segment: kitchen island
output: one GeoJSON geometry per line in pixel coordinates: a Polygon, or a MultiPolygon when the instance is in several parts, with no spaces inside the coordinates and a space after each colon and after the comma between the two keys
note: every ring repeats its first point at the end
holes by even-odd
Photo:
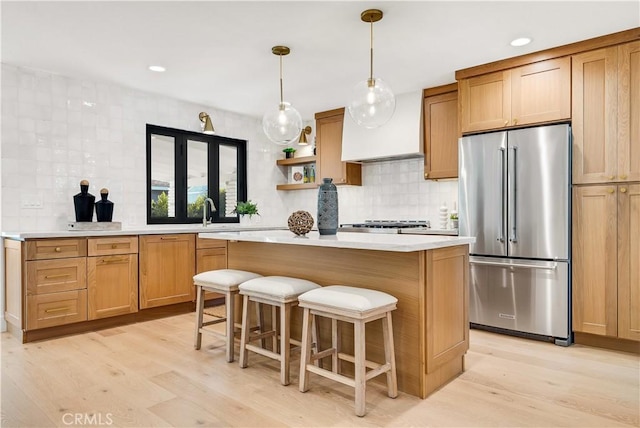
{"type": "MultiPolygon", "coordinates": [[[[262,231],[199,233],[201,239],[227,240],[227,268],[255,271],[263,275],[280,275],[307,279],[324,286],[339,284],[374,289],[394,295],[398,300],[397,310],[392,314],[399,390],[423,399],[464,371],[464,355],[468,348],[468,290],[469,268],[468,244],[475,242],[473,237],[405,235],[389,235],[370,233],[339,233],[335,235],[321,236],[315,231],[303,237],[295,236],[291,231],[262,231]]],[[[381,329],[376,325],[367,330],[367,359],[382,361],[383,355],[381,329]]],[[[344,352],[351,352],[353,348],[351,332],[345,327],[342,335],[344,352]]],[[[294,335],[299,334],[300,327],[294,317],[292,329],[294,335]]],[[[328,324],[321,325],[321,329],[328,332],[328,324]]]]}

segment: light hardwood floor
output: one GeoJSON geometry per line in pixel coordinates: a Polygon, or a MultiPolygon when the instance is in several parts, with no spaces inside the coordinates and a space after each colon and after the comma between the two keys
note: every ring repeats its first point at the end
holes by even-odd
{"type": "Polygon", "coordinates": [[[278,363],[254,354],[249,355],[249,368],[242,369],[235,363],[226,363],[223,341],[211,336],[204,336],[202,351],[193,350],[194,314],[185,314],[96,332],[22,345],[7,333],[2,334],[1,427],[22,427],[77,426],[76,417],[86,425],[151,427],[240,426],[270,427],[281,426],[311,427],[326,426],[473,426],[562,426],[587,427],[640,426],[640,363],[637,355],[575,345],[568,348],[475,330],[471,330],[471,348],[466,358],[467,369],[464,374],[424,401],[402,393],[395,399],[387,398],[383,384],[369,383],[367,391],[367,415],[361,419],[354,415],[352,389],[312,374],[310,391],[303,394],[297,388],[297,370],[292,370],[292,383],[288,387],[280,386],[278,363]]]}

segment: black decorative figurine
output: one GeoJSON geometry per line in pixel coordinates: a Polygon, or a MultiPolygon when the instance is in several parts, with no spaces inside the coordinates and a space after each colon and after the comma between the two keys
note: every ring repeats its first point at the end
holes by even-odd
{"type": "Polygon", "coordinates": [[[80,183],[81,192],[77,194],[73,197],[74,201],[74,205],[76,218],[76,222],[91,222],[93,217],[93,212],[94,208],[95,198],[92,194],[88,193],[89,183],[87,180],[82,180],[80,183]]]}
{"type": "Polygon", "coordinates": [[[96,216],[98,222],[111,222],[113,214],[114,204],[113,202],[107,200],[109,190],[103,187],[100,191],[101,200],[95,203],[96,216]]]}

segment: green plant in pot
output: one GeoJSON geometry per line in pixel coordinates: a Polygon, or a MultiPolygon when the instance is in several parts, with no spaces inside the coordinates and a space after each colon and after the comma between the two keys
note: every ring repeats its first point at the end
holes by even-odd
{"type": "Polygon", "coordinates": [[[250,222],[253,215],[259,215],[257,204],[252,202],[249,200],[245,202],[241,201],[240,200],[237,204],[233,212],[238,214],[241,223],[250,222]]]}
{"type": "Polygon", "coordinates": [[[295,153],[296,149],[291,147],[287,147],[282,150],[285,154],[285,157],[288,158],[293,158],[295,153]]]}

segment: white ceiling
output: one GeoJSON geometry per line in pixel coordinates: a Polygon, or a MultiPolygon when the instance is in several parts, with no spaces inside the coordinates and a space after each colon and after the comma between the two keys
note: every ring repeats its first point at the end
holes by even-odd
{"type": "Polygon", "coordinates": [[[2,62],[45,70],[69,76],[116,83],[129,87],[258,117],[271,105],[278,102],[278,58],[271,53],[271,46],[282,44],[291,47],[291,55],[284,57],[284,100],[291,102],[307,121],[317,112],[346,105],[353,85],[368,76],[369,52],[369,26],[360,20],[360,13],[367,8],[380,8],[385,17],[374,25],[375,41],[374,74],[385,79],[397,94],[453,82],[455,70],[640,26],[640,2],[636,0],[618,2],[610,1],[467,1],[253,1],[114,1],[108,2],[86,1],[5,1],[1,2],[2,34],[2,62]],[[533,44],[516,49],[508,44],[511,39],[525,35],[533,38],[533,44]],[[150,72],[147,67],[153,64],[164,65],[168,70],[161,74],[150,72]]]}

